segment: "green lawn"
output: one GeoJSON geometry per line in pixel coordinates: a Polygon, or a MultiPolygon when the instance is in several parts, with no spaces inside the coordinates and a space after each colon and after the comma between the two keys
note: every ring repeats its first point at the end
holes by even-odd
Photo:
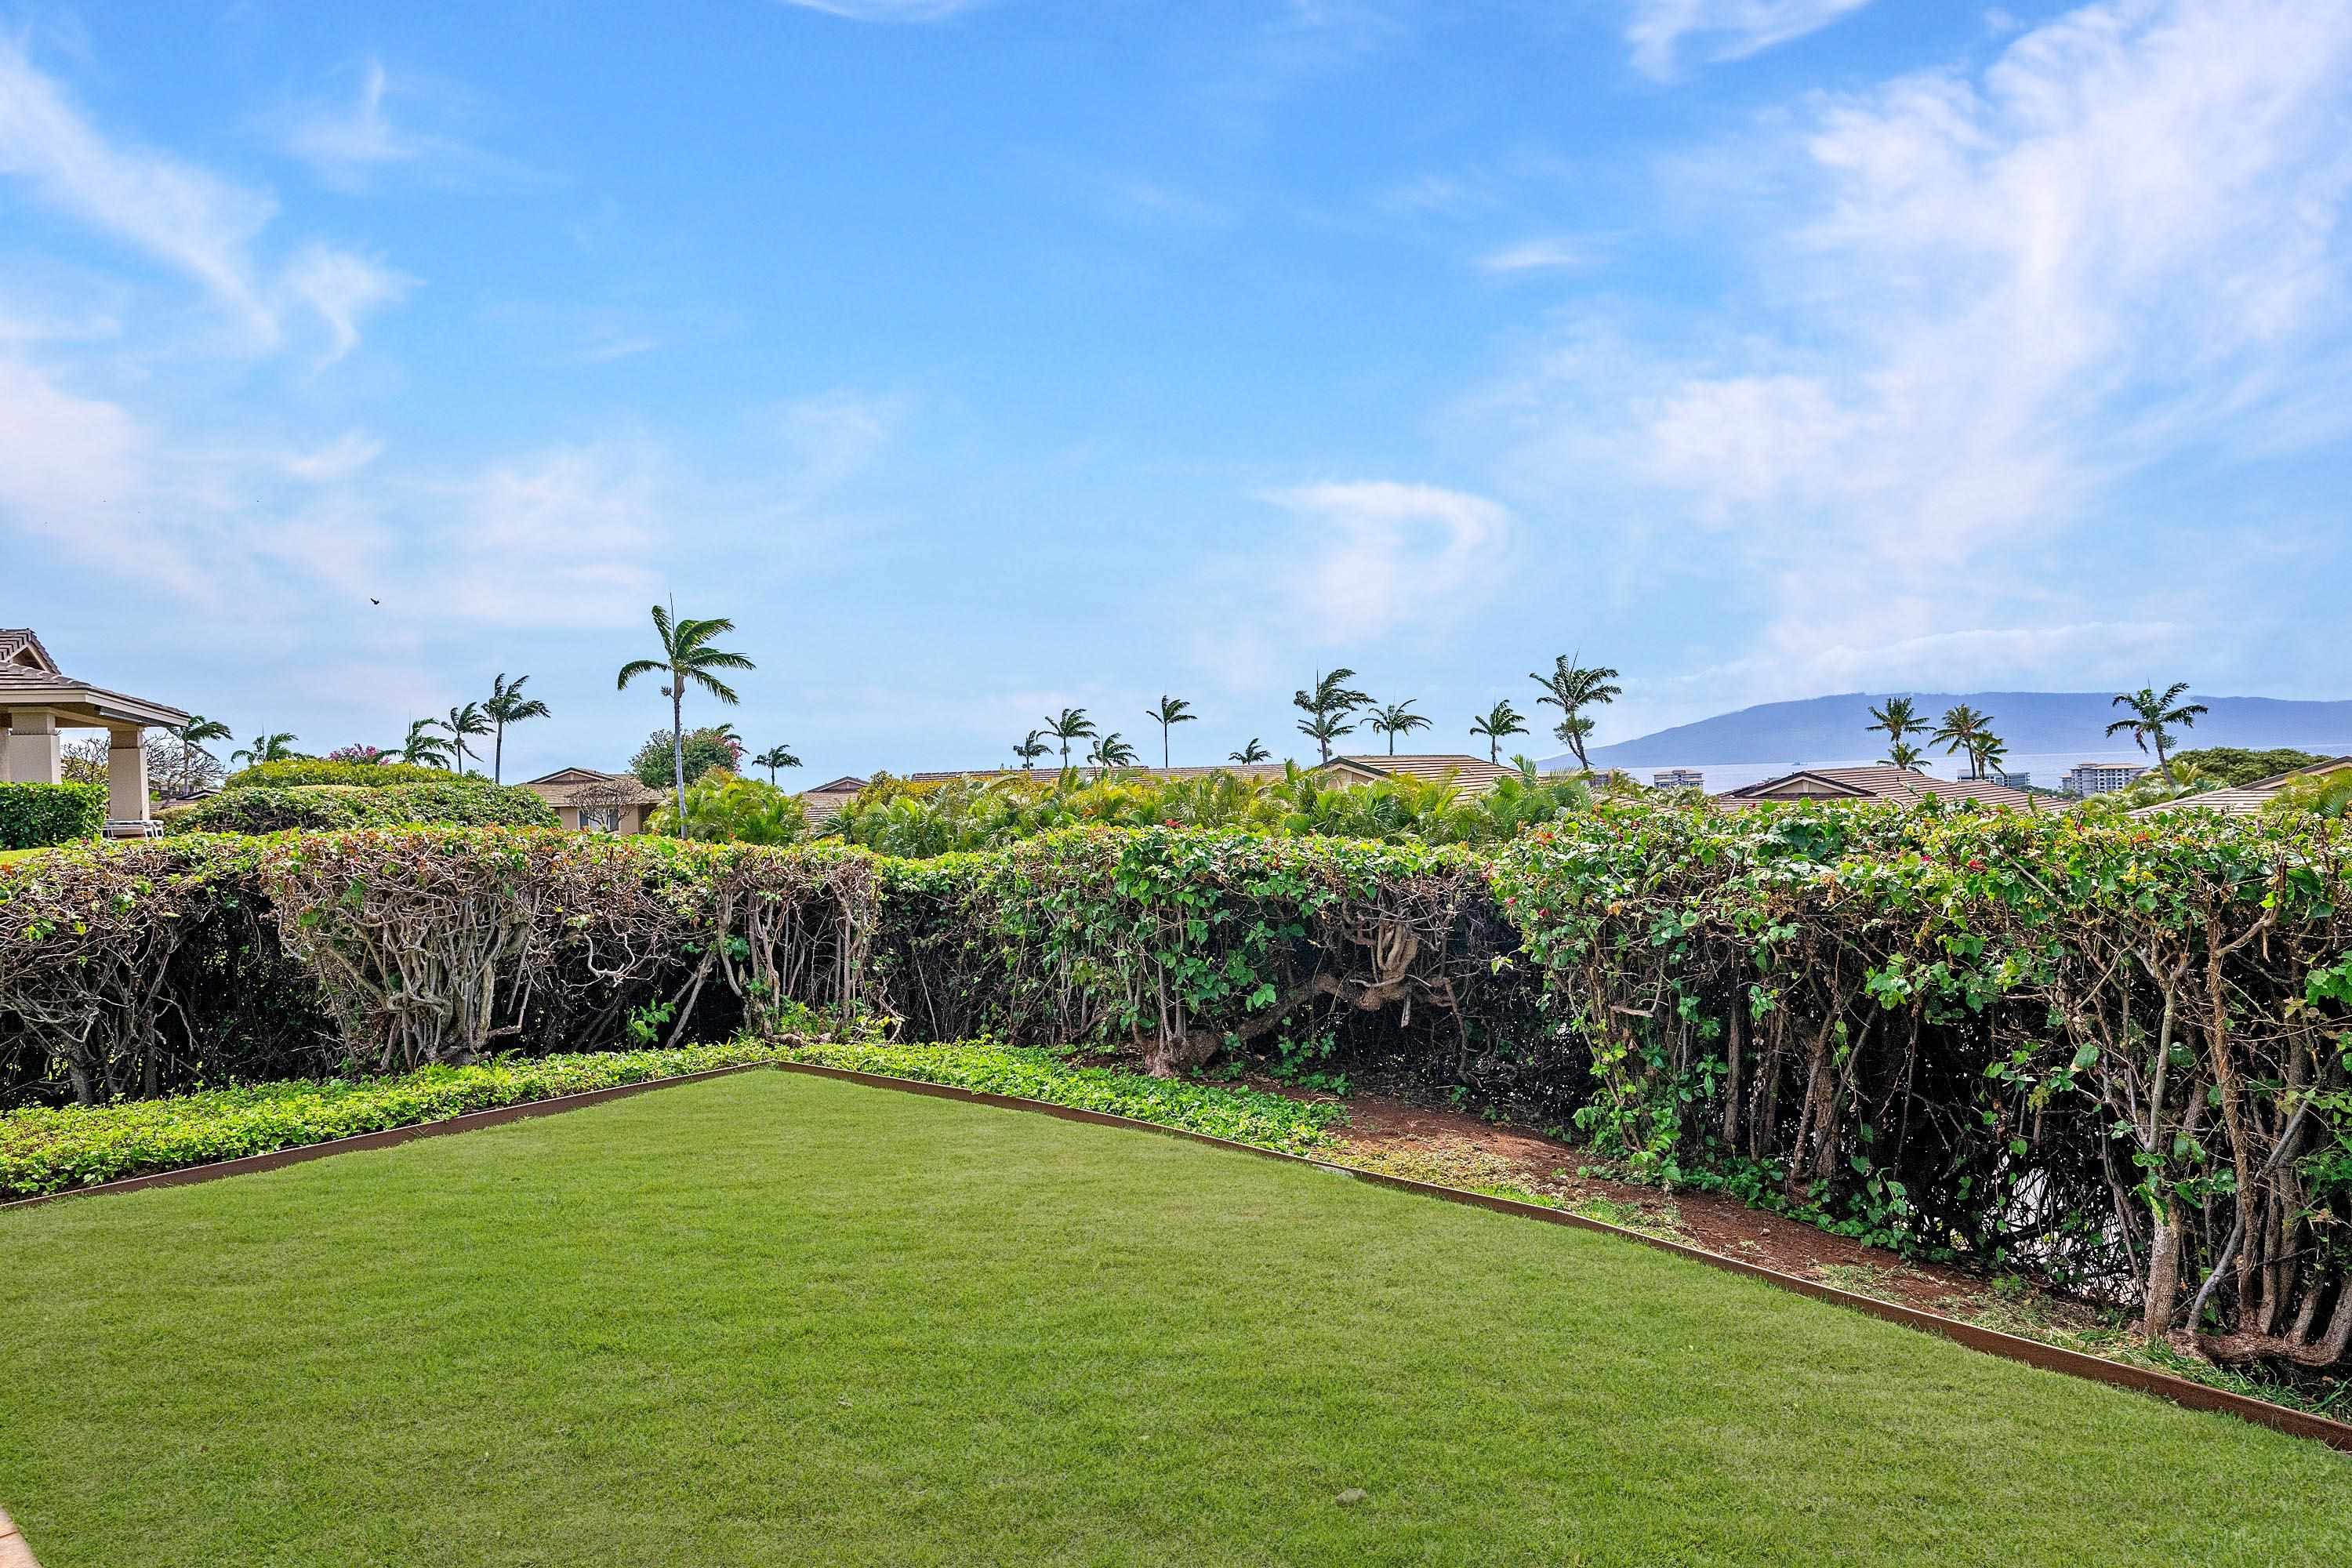
{"type": "Polygon", "coordinates": [[[2021,1367],[1606,1237],[1485,1213],[1171,1139],[764,1072],[662,1091],[585,1111],[190,1188],[75,1201],[0,1217],[0,1491],[47,1568],[291,1563],[2341,1563],[2352,1560],[2352,1459],[2267,1431],[2021,1367]]]}

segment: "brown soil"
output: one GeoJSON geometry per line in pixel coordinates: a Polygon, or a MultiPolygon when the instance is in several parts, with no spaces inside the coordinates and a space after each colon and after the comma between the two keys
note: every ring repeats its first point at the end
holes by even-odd
{"type": "MultiPolygon", "coordinates": [[[[1572,1145],[1463,1113],[1359,1093],[1346,1100],[1350,1122],[1339,1131],[1346,1146],[1338,1162],[1450,1186],[1525,1189],[1598,1219],[1655,1234],[1706,1251],[1874,1297],[2026,1333],[2096,1331],[2107,1321],[2099,1310],[2056,1297],[2012,1279],[2001,1285],[1953,1268],[1917,1262],[1717,1194],[1661,1190],[1577,1173],[1586,1157],[1572,1145]]],[[[1327,1099],[1253,1077],[1251,1087],[1296,1098],[1327,1099]]]]}

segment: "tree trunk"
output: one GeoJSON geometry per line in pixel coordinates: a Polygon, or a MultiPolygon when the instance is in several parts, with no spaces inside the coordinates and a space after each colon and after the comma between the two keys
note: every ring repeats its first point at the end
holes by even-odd
{"type": "Polygon", "coordinates": [[[494,748],[494,784],[502,784],[503,720],[498,725],[495,732],[494,748]]]}
{"type": "Polygon", "coordinates": [[[2168,1332],[2179,1287],[2180,1243],[2178,1213],[2170,1198],[2166,1198],[2156,1211],[2149,1252],[2148,1279],[2144,1311],[2143,1333],[2152,1342],[2164,1340],[2168,1332]]]}
{"type": "Polygon", "coordinates": [[[678,820],[677,836],[682,839],[688,837],[684,802],[685,779],[683,768],[682,697],[682,679],[674,667],[672,673],[674,780],[678,820]]]}

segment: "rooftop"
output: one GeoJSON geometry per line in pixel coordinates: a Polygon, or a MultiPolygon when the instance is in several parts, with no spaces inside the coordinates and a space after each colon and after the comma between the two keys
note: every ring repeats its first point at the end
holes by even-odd
{"type": "Polygon", "coordinates": [[[1774,801],[1835,800],[1891,800],[1910,805],[1931,796],[1947,800],[1972,800],[1985,805],[2032,812],[2054,807],[2056,803],[2045,795],[1986,780],[1950,780],[1889,765],[1804,769],[1711,797],[1718,806],[1727,809],[1774,801]]]}
{"type": "Polygon", "coordinates": [[[184,725],[191,714],[175,708],[100,687],[64,674],[31,628],[0,628],[0,709],[54,712],[59,723],[67,727],[94,727],[114,723],[166,726],[184,725]]]}

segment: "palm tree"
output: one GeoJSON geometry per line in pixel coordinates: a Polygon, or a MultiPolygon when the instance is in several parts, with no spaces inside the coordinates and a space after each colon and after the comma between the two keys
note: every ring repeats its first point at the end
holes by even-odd
{"type": "Polygon", "coordinates": [[[1099,737],[1087,760],[1103,771],[1134,764],[1138,755],[1116,731],[1099,737]]]}
{"type": "Polygon", "coordinates": [[[735,629],[731,618],[676,619],[658,604],[650,613],[664,652],[660,659],[635,659],[619,668],[616,689],[625,689],[635,676],[666,672],[669,680],[661,692],[672,701],[673,721],[671,729],[677,812],[680,837],[687,832],[682,712],[683,690],[690,681],[727,705],[738,704],[739,695],[711,672],[719,669],[751,669],[757,667],[747,656],[713,647],[713,639],[735,629]]]}
{"type": "Polygon", "coordinates": [[[290,746],[298,737],[290,732],[274,732],[257,736],[245,748],[232,752],[230,759],[234,763],[243,758],[249,766],[289,759],[294,755],[290,746]]]}
{"type": "Polygon", "coordinates": [[[399,760],[404,764],[446,768],[450,766],[448,742],[429,732],[439,726],[439,721],[425,719],[411,721],[399,760]]]}
{"type": "Polygon", "coordinates": [[[1298,731],[1317,740],[1325,764],[1330,761],[1332,741],[1352,732],[1354,726],[1339,721],[1350,712],[1371,702],[1367,693],[1344,685],[1357,672],[1343,667],[1326,674],[1318,673],[1314,687],[1294,692],[1293,705],[1311,716],[1297,725],[1298,731]]]}
{"type": "Polygon", "coordinates": [[[1929,737],[1929,743],[1946,743],[1948,755],[1965,752],[1970,759],[1970,777],[1979,776],[1977,763],[1979,746],[1989,732],[1990,715],[1980,713],[1963,702],[1947,710],[1939,721],[1939,726],[1929,737]]]}
{"type": "Polygon", "coordinates": [[[453,707],[445,719],[435,721],[451,736],[455,752],[455,770],[461,774],[465,772],[468,752],[465,742],[467,738],[491,733],[491,725],[478,703],[469,701],[459,707],[453,707]]]}
{"type": "Polygon", "coordinates": [[[1486,714],[1474,719],[1470,728],[1470,733],[1488,739],[1490,746],[1490,762],[1499,763],[1499,745],[1502,739],[1513,734],[1528,734],[1523,717],[1507,699],[1496,702],[1486,714]]]}
{"type": "Polygon", "coordinates": [[[199,714],[193,714],[185,724],[167,731],[182,745],[182,777],[178,782],[182,788],[194,791],[195,777],[194,756],[206,741],[230,739],[233,732],[226,723],[199,714]]]}
{"type": "Polygon", "coordinates": [[[1098,732],[1083,708],[1064,708],[1057,718],[1050,717],[1045,721],[1045,733],[1051,735],[1059,742],[1063,767],[1066,772],[1069,766],[1069,748],[1072,741],[1093,738],[1098,732]]]}
{"type": "Polygon", "coordinates": [[[1270,753],[1260,742],[1259,738],[1252,737],[1244,749],[1229,753],[1229,761],[1246,765],[1261,763],[1270,760],[1270,753]]]}
{"type": "Polygon", "coordinates": [[[2193,727],[2196,718],[2210,711],[2205,704],[2179,705],[2179,699],[2189,690],[2189,682],[2176,682],[2159,696],[2149,687],[2134,693],[2116,694],[2112,704],[2130,709],[2132,716],[2108,724],[2105,733],[2109,736],[2127,731],[2144,753],[2153,746],[2161,771],[2168,782],[2173,777],[2168,755],[2173,738],[2167,726],[2193,727]]]}
{"type": "Polygon", "coordinates": [[[1897,740],[1889,745],[1885,763],[1907,771],[1922,771],[1926,754],[1905,741],[1897,740]]]}
{"type": "Polygon", "coordinates": [[[1024,740],[1013,748],[1014,755],[1021,761],[1024,771],[1033,769],[1035,760],[1053,749],[1044,739],[1046,731],[1032,728],[1024,740]]]}
{"type": "Polygon", "coordinates": [[[1612,683],[1621,675],[1619,670],[1606,667],[1580,668],[1568,656],[1557,656],[1555,669],[1549,676],[1530,673],[1529,678],[1545,689],[1538,702],[1560,708],[1563,717],[1554,731],[1575,753],[1581,770],[1591,771],[1584,742],[1594,725],[1580,713],[1585,706],[1609,704],[1622,689],[1612,683]]]}
{"type": "Polygon", "coordinates": [[[2006,759],[2007,752],[2006,742],[1988,731],[1980,735],[1974,751],[1973,756],[1979,777],[1989,778],[1998,772],[2006,759]]]}
{"type": "Polygon", "coordinates": [[[495,725],[494,757],[494,784],[502,782],[503,730],[507,725],[533,718],[549,716],[550,710],[542,700],[522,698],[521,691],[530,677],[519,675],[510,685],[501,672],[494,678],[493,694],[481,706],[480,712],[495,725]]]}
{"type": "Polygon", "coordinates": [[[1925,731],[1927,725],[1917,715],[1913,701],[1907,697],[1888,698],[1883,708],[1874,707],[1868,710],[1874,722],[1865,728],[1868,731],[1883,731],[1888,736],[1889,754],[1885,761],[1892,765],[1915,770],[1921,758],[1921,752],[1906,744],[1909,735],[1925,731]],[[1907,762],[1895,761],[1897,754],[1912,759],[1907,762]]]}
{"type": "Polygon", "coordinates": [[[1386,734],[1388,741],[1388,754],[1394,756],[1396,737],[1401,733],[1407,733],[1415,729],[1431,727],[1432,720],[1411,711],[1411,700],[1375,707],[1367,722],[1370,727],[1386,734]]]}
{"type": "Polygon", "coordinates": [[[1170,757],[1169,729],[1175,722],[1193,721],[1198,716],[1189,711],[1189,702],[1162,695],[1156,708],[1147,710],[1147,717],[1160,723],[1163,733],[1163,771],[1171,766],[1170,757]]]}
{"type": "Polygon", "coordinates": [[[777,771],[786,768],[798,768],[803,765],[802,761],[783,743],[780,743],[750,759],[752,766],[767,768],[771,774],[772,786],[775,785],[777,771]]]}

